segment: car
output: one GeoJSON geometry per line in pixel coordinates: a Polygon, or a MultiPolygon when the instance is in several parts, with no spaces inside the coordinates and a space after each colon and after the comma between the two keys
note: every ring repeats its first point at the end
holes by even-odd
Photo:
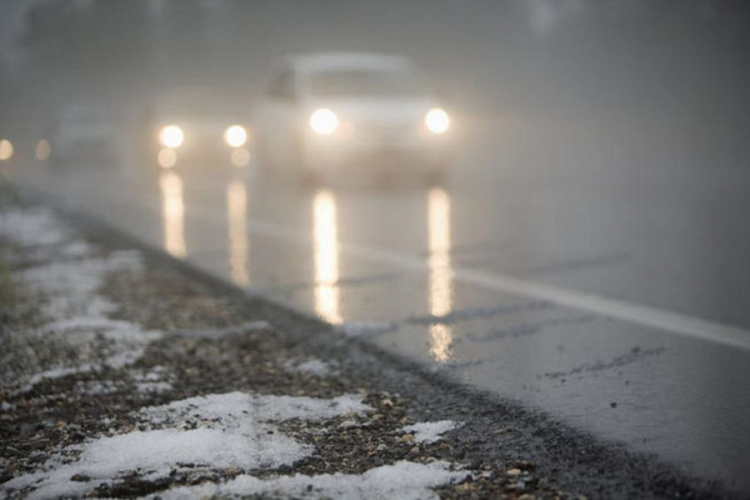
{"type": "Polygon", "coordinates": [[[188,167],[215,168],[226,165],[237,167],[246,167],[250,160],[249,141],[250,132],[247,123],[247,112],[226,94],[199,87],[184,87],[162,92],[155,97],[147,110],[146,120],[148,164],[155,165],[163,168],[188,167]]]}
{"type": "Polygon", "coordinates": [[[320,53],[285,57],[275,64],[254,107],[253,123],[256,134],[255,146],[262,166],[268,169],[294,172],[309,179],[325,174],[342,175],[357,171],[418,171],[440,176],[449,162],[451,118],[447,111],[427,91],[411,61],[403,56],[363,53],[320,53]]]}

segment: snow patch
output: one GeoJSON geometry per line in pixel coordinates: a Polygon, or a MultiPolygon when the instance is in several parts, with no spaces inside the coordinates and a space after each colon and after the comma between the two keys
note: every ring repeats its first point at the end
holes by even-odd
{"type": "Polygon", "coordinates": [[[108,318],[117,307],[98,292],[105,283],[108,274],[118,271],[136,271],[142,268],[141,256],[138,251],[116,251],[105,257],[92,257],[93,250],[86,242],[72,238],[73,232],[51,212],[45,209],[32,209],[0,213],[0,234],[30,252],[43,248],[48,254],[44,264],[14,272],[13,277],[26,286],[30,291],[43,297],[41,308],[43,315],[48,321],[34,330],[15,333],[9,341],[19,346],[10,353],[0,356],[4,369],[0,371],[0,383],[13,386],[23,385],[16,393],[29,391],[42,380],[60,378],[68,375],[96,370],[102,367],[119,368],[132,364],[140,358],[149,343],[161,337],[161,332],[143,330],[134,323],[108,318]],[[23,356],[24,345],[44,345],[44,358],[35,355],[23,356]],[[20,352],[23,359],[17,358],[20,352]]]}
{"type": "Polygon", "coordinates": [[[64,226],[49,210],[41,208],[5,211],[0,213],[0,235],[13,241],[17,244],[26,247],[61,245],[69,236],[68,231],[64,226]]]}
{"type": "Polygon", "coordinates": [[[310,421],[317,421],[354,413],[360,413],[373,409],[361,401],[361,397],[354,395],[345,395],[330,400],[306,397],[278,396],[260,396],[237,392],[225,394],[197,397],[185,399],[162,406],[145,408],[140,412],[151,424],[173,423],[195,418],[195,414],[200,414],[202,419],[224,418],[228,415],[241,415],[237,418],[253,418],[258,421],[279,421],[298,418],[310,421]]]}
{"type": "Polygon", "coordinates": [[[370,427],[370,422],[360,422],[354,419],[348,419],[340,423],[338,427],[343,429],[359,427],[359,428],[366,427],[370,427]]]}
{"type": "Polygon", "coordinates": [[[226,497],[236,497],[252,495],[281,496],[291,498],[381,499],[396,498],[403,500],[425,500],[439,498],[432,488],[460,480],[466,476],[466,472],[451,470],[450,463],[438,461],[427,464],[421,464],[405,461],[400,461],[395,464],[377,467],[358,475],[338,473],[334,474],[281,476],[267,480],[262,480],[250,475],[243,474],[225,483],[217,484],[206,483],[195,486],[181,487],[161,492],[157,496],[163,499],[178,500],[191,498],[226,497]]]}
{"type": "Polygon", "coordinates": [[[324,377],[330,375],[333,371],[329,364],[317,359],[313,359],[302,362],[298,362],[295,360],[289,360],[284,364],[284,368],[288,371],[317,376],[318,377],[324,377]]]}
{"type": "Polygon", "coordinates": [[[401,431],[408,433],[414,433],[414,441],[417,443],[433,443],[438,441],[442,438],[442,434],[455,429],[462,424],[449,420],[443,420],[441,421],[419,423],[403,427],[401,431]]]}
{"type": "Polygon", "coordinates": [[[106,258],[90,258],[67,261],[58,261],[24,270],[14,275],[29,286],[47,295],[50,299],[43,309],[46,314],[57,320],[70,320],[74,319],[87,320],[93,318],[101,320],[107,319],[105,315],[114,311],[114,305],[96,293],[103,284],[107,273],[125,270],[138,270],[141,263],[113,254],[106,258]]]}
{"type": "Polygon", "coordinates": [[[137,391],[142,394],[157,393],[161,393],[171,391],[173,388],[172,384],[168,382],[136,382],[135,386],[137,391]]]}
{"type": "Polygon", "coordinates": [[[120,390],[116,383],[110,380],[94,380],[92,381],[79,381],[76,385],[76,389],[89,396],[97,396],[113,394],[119,392],[120,390]]]}
{"type": "Polygon", "coordinates": [[[282,434],[272,422],[297,418],[311,422],[371,410],[357,395],[346,395],[329,400],[304,397],[262,396],[233,392],[185,399],[161,406],[147,407],[134,415],[144,424],[137,431],[98,439],[62,450],[62,456],[80,455],[74,463],[64,463],[63,459],[50,460],[41,471],[14,478],[0,486],[0,493],[8,494],[14,490],[34,488],[27,498],[43,498],[86,495],[94,487],[102,482],[115,483],[131,470],[151,481],[167,477],[172,470],[182,470],[185,464],[221,469],[235,467],[243,469],[274,468],[291,464],[310,455],[314,448],[282,434]],[[70,480],[77,474],[92,478],[87,484],[70,480]]]}
{"type": "Polygon", "coordinates": [[[84,257],[90,254],[91,250],[90,246],[85,241],[77,240],[64,245],[61,250],[62,255],[72,258],[84,257]]]}
{"type": "Polygon", "coordinates": [[[174,374],[167,368],[163,366],[156,366],[147,371],[141,370],[135,370],[131,371],[137,392],[144,394],[169,392],[173,389],[173,382],[175,378],[174,374]]]}

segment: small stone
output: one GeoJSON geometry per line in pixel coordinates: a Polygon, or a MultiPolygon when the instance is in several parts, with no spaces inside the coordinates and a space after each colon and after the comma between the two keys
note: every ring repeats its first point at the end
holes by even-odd
{"type": "Polygon", "coordinates": [[[611,408],[615,408],[617,407],[617,403],[615,402],[611,402],[610,405],[611,408]]]}
{"type": "Polygon", "coordinates": [[[87,482],[91,480],[92,479],[88,476],[84,474],[76,474],[71,477],[71,481],[80,482],[87,482]]]}
{"type": "Polygon", "coordinates": [[[409,443],[410,443],[414,440],[414,436],[410,434],[405,434],[400,438],[402,442],[409,443]]]}
{"type": "Polygon", "coordinates": [[[517,476],[521,474],[521,470],[517,468],[513,468],[506,471],[506,474],[509,476],[517,476]]]}
{"type": "Polygon", "coordinates": [[[416,454],[420,453],[420,447],[418,446],[414,446],[414,447],[410,449],[410,453],[412,454],[416,454]]]}
{"type": "Polygon", "coordinates": [[[382,443],[381,444],[377,446],[376,450],[379,451],[385,451],[387,449],[387,445],[386,445],[382,443]]]}

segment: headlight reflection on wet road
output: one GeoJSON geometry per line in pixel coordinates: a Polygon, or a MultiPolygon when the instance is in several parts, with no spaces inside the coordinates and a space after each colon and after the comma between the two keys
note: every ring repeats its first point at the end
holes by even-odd
{"type": "MultiPolygon", "coordinates": [[[[453,272],[450,259],[451,245],[450,222],[450,197],[443,188],[432,188],[428,194],[428,228],[429,258],[428,262],[429,272],[429,301],[430,313],[434,316],[443,316],[451,312],[453,305],[453,272]]],[[[453,356],[451,346],[453,338],[452,326],[435,323],[430,326],[429,335],[430,353],[436,361],[443,363],[448,362],[453,356]]]]}
{"type": "Polygon", "coordinates": [[[339,277],[339,248],[336,204],[333,194],[326,190],[319,190],[315,195],[313,201],[313,226],[315,277],[315,286],[314,297],[316,314],[323,319],[333,324],[341,324],[343,320],[340,310],[340,299],[338,283],[339,277]]]}
{"type": "Polygon", "coordinates": [[[162,148],[159,152],[157,156],[157,160],[159,164],[162,168],[170,168],[177,164],[177,154],[175,150],[168,148],[162,148]]]}
{"type": "Polygon", "coordinates": [[[250,152],[247,148],[243,147],[234,148],[230,154],[230,160],[233,166],[239,168],[247,166],[250,162],[251,157],[250,152]]]}
{"type": "Polygon", "coordinates": [[[185,213],[182,180],[178,174],[172,171],[162,171],[160,177],[160,189],[162,201],[162,214],[163,224],[164,246],[167,252],[174,257],[182,258],[186,257],[187,253],[184,231],[184,221],[185,213]]]}
{"type": "Polygon", "coordinates": [[[229,261],[232,280],[238,285],[246,286],[250,283],[249,270],[249,244],[247,222],[247,192],[245,184],[241,181],[234,179],[227,187],[227,212],[229,231],[229,261]]]}

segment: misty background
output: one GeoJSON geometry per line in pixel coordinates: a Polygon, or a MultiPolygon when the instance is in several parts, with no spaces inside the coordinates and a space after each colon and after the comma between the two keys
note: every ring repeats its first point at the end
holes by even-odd
{"type": "Polygon", "coordinates": [[[533,123],[534,133],[554,138],[557,128],[576,125],[595,134],[603,122],[613,124],[626,144],[628,131],[645,131],[656,122],[663,141],[686,150],[685,162],[694,166],[712,162],[711,168],[736,168],[748,165],[744,142],[750,127],[750,117],[735,111],[750,102],[750,35],[747,30],[750,8],[744,1],[528,0],[333,1],[147,0],[53,0],[5,1],[1,7],[0,135],[34,143],[41,136],[63,104],[103,102],[124,124],[172,88],[200,87],[250,114],[253,97],[272,59],[287,54],[321,51],[358,50],[405,54],[413,58],[479,148],[485,143],[478,138],[499,127],[533,123]],[[701,140],[700,152],[690,145],[701,140]]]}

